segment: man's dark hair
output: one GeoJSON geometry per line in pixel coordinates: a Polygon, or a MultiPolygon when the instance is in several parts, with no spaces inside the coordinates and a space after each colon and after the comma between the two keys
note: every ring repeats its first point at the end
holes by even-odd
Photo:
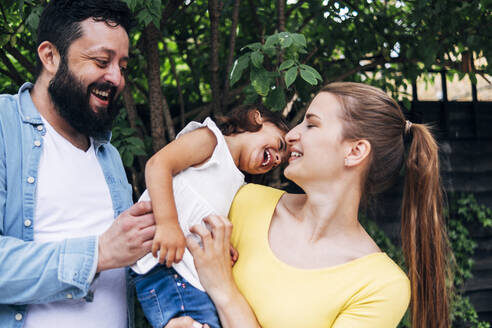
{"type": "MultiPolygon", "coordinates": [[[[88,18],[92,18],[96,21],[102,21],[111,26],[116,26],[121,25],[128,33],[134,23],[132,14],[125,2],[118,0],[51,0],[45,8],[41,16],[38,28],[37,43],[37,48],[43,41],[49,41],[56,47],[62,59],[65,58],[68,49],[72,42],[81,37],[82,33],[80,23],[88,18]]],[[[36,77],[40,74],[43,66],[38,55],[36,77]]]]}
{"type": "Polygon", "coordinates": [[[256,132],[260,130],[263,124],[258,124],[255,119],[255,112],[258,111],[262,118],[263,122],[271,122],[282,131],[287,132],[289,131],[289,127],[286,121],[279,115],[265,108],[264,106],[256,104],[257,105],[242,105],[233,109],[224,116],[216,117],[217,125],[223,134],[227,136],[244,132],[256,132]]]}

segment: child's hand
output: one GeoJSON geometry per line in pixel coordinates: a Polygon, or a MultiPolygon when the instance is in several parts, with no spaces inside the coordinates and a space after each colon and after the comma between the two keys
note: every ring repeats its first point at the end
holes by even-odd
{"type": "Polygon", "coordinates": [[[230,246],[230,250],[229,250],[231,258],[232,264],[233,267],[236,262],[238,258],[239,254],[237,250],[232,246],[232,243],[230,246]]]}
{"type": "Polygon", "coordinates": [[[165,265],[170,268],[173,263],[177,263],[181,261],[186,247],[186,240],[182,231],[178,224],[166,222],[165,224],[156,225],[156,230],[153,241],[152,248],[152,253],[155,258],[160,250],[158,262],[165,265]]]}

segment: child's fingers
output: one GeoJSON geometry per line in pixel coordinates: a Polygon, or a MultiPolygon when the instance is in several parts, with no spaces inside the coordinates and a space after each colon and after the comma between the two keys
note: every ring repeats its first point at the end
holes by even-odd
{"type": "Polygon", "coordinates": [[[183,258],[184,252],[185,252],[185,248],[183,247],[179,247],[181,248],[178,248],[176,252],[175,263],[176,263],[180,262],[183,258]]]}
{"type": "Polygon", "coordinates": [[[176,249],[172,248],[168,249],[166,257],[166,265],[168,268],[172,266],[172,265],[175,261],[176,249]]]}
{"type": "Polygon", "coordinates": [[[155,258],[157,258],[158,254],[158,250],[159,251],[161,247],[160,243],[155,240],[154,240],[152,244],[152,253],[155,258]]]}
{"type": "Polygon", "coordinates": [[[164,245],[161,245],[160,251],[158,255],[159,255],[159,262],[160,264],[164,264],[165,261],[167,256],[168,250],[164,245]]]}

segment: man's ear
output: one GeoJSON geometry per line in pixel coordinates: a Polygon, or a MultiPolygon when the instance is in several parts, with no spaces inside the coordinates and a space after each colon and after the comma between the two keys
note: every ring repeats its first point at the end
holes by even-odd
{"type": "Polygon", "coordinates": [[[351,167],[356,166],[362,163],[369,155],[371,151],[371,145],[369,141],[364,139],[359,140],[355,141],[349,143],[350,146],[347,152],[344,163],[346,167],[351,167]]]}
{"type": "Polygon", "coordinates": [[[55,75],[58,69],[60,61],[60,55],[57,49],[51,42],[47,41],[43,41],[38,48],[38,55],[43,65],[43,70],[53,76],[55,75]]]}
{"type": "Polygon", "coordinates": [[[254,110],[254,118],[256,123],[260,125],[263,124],[263,119],[260,112],[258,110],[254,110]]]}

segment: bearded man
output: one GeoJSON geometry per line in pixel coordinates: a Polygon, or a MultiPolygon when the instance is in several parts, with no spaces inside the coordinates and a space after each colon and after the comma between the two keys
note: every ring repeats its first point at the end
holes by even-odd
{"type": "Polygon", "coordinates": [[[0,95],[0,322],[2,327],[123,327],[132,325],[131,289],[127,289],[126,267],[150,251],[155,228],[150,203],[144,202],[133,205],[131,191],[117,150],[109,143],[111,125],[118,111],[115,102],[125,85],[124,71],[128,63],[129,31],[132,19],[128,6],[119,0],[51,0],[43,11],[38,28],[38,76],[34,84],[24,83],[16,95],[0,95]]]}

